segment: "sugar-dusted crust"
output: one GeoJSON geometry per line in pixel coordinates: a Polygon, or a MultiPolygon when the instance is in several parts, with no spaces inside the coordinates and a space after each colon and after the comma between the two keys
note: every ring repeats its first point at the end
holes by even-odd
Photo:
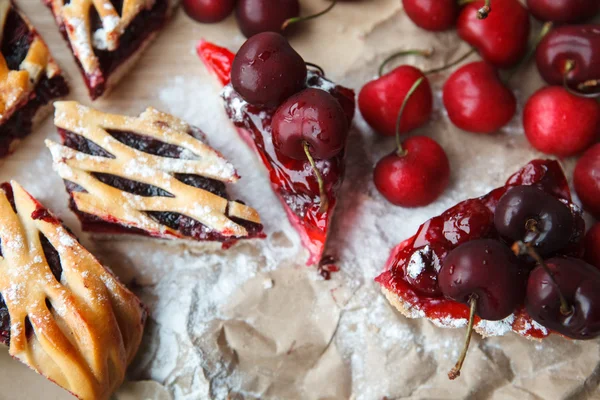
{"type": "MultiPolygon", "coordinates": [[[[444,328],[459,328],[466,327],[467,323],[467,319],[452,319],[448,318],[444,320],[429,318],[419,309],[403,299],[399,296],[386,288],[382,286],[382,292],[391,305],[395,307],[401,314],[408,318],[414,319],[419,318],[425,318],[437,326],[444,328]]],[[[481,335],[483,338],[495,336],[501,336],[514,330],[507,325],[503,326],[501,321],[486,321],[483,323],[480,321],[474,325],[474,331],[481,335]]],[[[541,341],[541,339],[533,336],[523,335],[528,339],[536,341],[541,341]]]]}
{"type": "Polygon", "coordinates": [[[10,317],[9,354],[81,399],[105,400],[124,380],[126,368],[134,357],[140,344],[147,312],[136,296],[122,285],[113,274],[103,267],[93,255],[89,253],[65,227],[17,183],[13,182],[0,188],[0,240],[2,251],[0,258],[0,291],[10,317]],[[55,271],[41,241],[42,235],[60,258],[60,274],[55,271]]]}

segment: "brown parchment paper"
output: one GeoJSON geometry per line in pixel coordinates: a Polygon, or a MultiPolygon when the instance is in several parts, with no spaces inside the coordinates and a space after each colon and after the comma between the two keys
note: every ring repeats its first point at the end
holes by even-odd
{"type": "MultiPolygon", "coordinates": [[[[139,294],[151,311],[142,347],[129,372],[129,379],[113,398],[120,400],[223,399],[227,398],[334,399],[600,399],[600,342],[573,342],[555,336],[537,343],[512,335],[473,341],[461,379],[451,383],[445,375],[459,353],[464,331],[438,328],[426,321],[405,319],[389,306],[372,280],[382,269],[391,248],[410,235],[425,220],[461,200],[482,194],[499,184],[526,162],[537,156],[522,136],[520,113],[498,136],[475,136],[452,127],[443,112],[440,91],[448,72],[431,77],[436,99],[433,120],[415,133],[433,136],[446,148],[452,164],[452,185],[437,203],[421,209],[410,210],[389,206],[375,190],[371,178],[373,164],[393,147],[393,139],[375,136],[358,115],[348,149],[348,172],[332,232],[328,253],[338,257],[341,270],[329,281],[322,280],[313,268],[305,268],[306,255],[270,187],[259,160],[241,142],[225,116],[214,79],[208,75],[194,53],[195,42],[203,37],[236,50],[244,41],[232,17],[219,25],[199,25],[180,13],[110,98],[94,105],[104,110],[136,114],[150,105],[179,116],[204,129],[213,145],[232,160],[244,179],[231,191],[253,205],[261,212],[269,238],[259,243],[244,243],[228,251],[196,251],[149,241],[96,241],[81,233],[75,217],[67,210],[67,198],[59,178],[54,173],[42,139],[57,136],[50,120],[22,144],[16,153],[0,163],[0,180],[16,179],[53,210],[83,238],[83,242],[139,294]]],[[[418,29],[404,14],[400,0],[359,0],[342,2],[328,16],[305,25],[290,41],[307,60],[321,65],[333,79],[357,90],[376,73],[378,64],[395,49],[434,47],[436,52],[430,60],[407,57],[402,61],[426,68],[443,64],[468,49],[453,31],[435,34],[418,29]]],[[[69,395],[10,358],[3,350],[0,354],[0,399],[71,399],[69,395]]],[[[74,99],[89,104],[82,81],[48,10],[37,0],[19,0],[20,5],[46,39],[57,60],[69,75],[74,99]]],[[[511,82],[522,106],[524,99],[543,84],[532,64],[519,71],[511,82]]],[[[321,0],[301,0],[304,13],[314,12],[327,4],[321,0]]],[[[569,175],[575,160],[564,160],[569,175]]]]}

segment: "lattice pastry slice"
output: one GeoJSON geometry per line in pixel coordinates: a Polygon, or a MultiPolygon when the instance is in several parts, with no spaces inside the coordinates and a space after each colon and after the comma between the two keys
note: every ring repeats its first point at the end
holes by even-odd
{"type": "Polygon", "coordinates": [[[9,346],[10,355],[82,399],[106,399],[123,381],[126,369],[137,351],[142,337],[146,311],[136,296],[128,290],[85,249],[60,222],[18,184],[0,184],[0,342],[9,346]]]}
{"type": "Polygon", "coordinates": [[[85,231],[104,234],[137,234],[165,239],[180,239],[221,242],[226,248],[242,238],[264,237],[258,212],[242,203],[228,200],[225,184],[236,181],[240,178],[231,164],[204,142],[205,138],[201,131],[172,116],[149,108],[137,118],[103,113],[72,102],[56,102],[55,123],[63,140],[63,146],[48,140],[47,144],[52,154],[56,170],[65,181],[71,197],[71,207],[81,220],[85,231]]]}
{"type": "Polygon", "coordinates": [[[12,152],[20,140],[31,133],[36,127],[51,111],[51,100],[65,96],[69,91],[60,69],[51,56],[45,43],[26,18],[10,0],[0,0],[0,158],[12,152]]]}
{"type": "Polygon", "coordinates": [[[62,34],[70,47],[83,75],[91,97],[95,99],[110,91],[131,68],[141,53],[151,42],[169,19],[180,0],[42,0],[52,11],[62,34]]]}

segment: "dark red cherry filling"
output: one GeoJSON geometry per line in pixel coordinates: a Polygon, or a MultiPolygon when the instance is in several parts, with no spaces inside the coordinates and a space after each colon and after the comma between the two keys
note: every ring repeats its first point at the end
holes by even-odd
{"type": "MultiPolygon", "coordinates": [[[[100,66],[100,75],[88,75],[81,69],[92,99],[100,97],[106,91],[106,84],[111,74],[128,60],[144,43],[152,34],[162,29],[168,18],[168,0],[156,0],[152,8],[143,10],[135,17],[125,30],[120,39],[118,48],[113,51],[103,50],[94,48],[94,53],[98,58],[100,66]]],[[[90,10],[91,27],[92,33],[102,27],[101,19],[93,6],[90,10]]],[[[117,11],[121,11],[124,0],[110,0],[117,11]]],[[[69,43],[65,25],[61,25],[60,30],[68,44],[69,43]]],[[[46,4],[50,7],[50,0],[44,0],[46,4]]],[[[82,63],[76,60],[80,67],[82,63]]]]}
{"type": "MultiPolygon", "coordinates": [[[[160,223],[178,231],[185,236],[202,241],[215,241],[222,242],[225,248],[235,243],[236,238],[227,237],[207,227],[197,220],[178,213],[168,212],[148,212],[147,214],[160,223]]],[[[186,151],[180,147],[142,136],[129,132],[109,130],[109,134],[119,141],[140,151],[158,156],[179,159],[188,157],[186,151]]],[[[111,234],[131,234],[148,235],[148,233],[139,229],[122,225],[118,220],[108,221],[78,210],[72,198],[69,206],[78,216],[83,226],[84,230],[98,233],[111,234]]],[[[102,182],[123,191],[145,197],[172,197],[172,194],[158,187],[108,174],[94,173],[95,177],[102,182]]],[[[114,157],[94,143],[70,131],[58,129],[66,146],[87,154],[111,158],[114,157]]],[[[174,174],[175,178],[188,185],[208,191],[221,197],[227,198],[226,185],[222,182],[201,176],[188,174],[174,174]]],[[[230,217],[233,221],[247,229],[250,238],[264,237],[262,230],[262,225],[230,217]]],[[[69,193],[86,191],[72,182],[66,181],[66,188],[69,193]]],[[[199,130],[194,128],[188,133],[200,140],[205,140],[204,134],[199,130]]]]}
{"type": "MultiPolygon", "coordinates": [[[[40,233],[40,242],[47,262],[53,274],[57,281],[61,281],[62,267],[59,254],[46,237],[40,233]]],[[[10,333],[11,321],[7,306],[1,293],[0,296],[0,343],[4,344],[8,346],[10,343],[10,333]]],[[[43,219],[51,223],[60,224],[60,222],[50,214],[47,210],[38,204],[38,208],[33,212],[32,219],[43,219]]],[[[5,193],[14,210],[16,210],[12,189],[9,183],[2,183],[0,187],[5,193]]],[[[33,331],[30,322],[26,319],[26,331],[28,337],[33,331]]],[[[2,244],[0,240],[0,256],[3,256],[2,244]]]]}
{"type": "MultiPolygon", "coordinates": [[[[31,133],[34,116],[41,107],[47,104],[52,100],[67,95],[69,90],[65,80],[61,75],[50,79],[44,76],[38,83],[26,103],[17,106],[18,108],[5,123],[0,126],[0,157],[6,156],[10,151],[10,146],[13,141],[22,139],[31,133]]],[[[7,16],[2,40],[1,51],[10,70],[18,70],[28,52],[34,36],[25,22],[17,12],[11,9],[7,16]]]]}
{"type": "MultiPolygon", "coordinates": [[[[494,225],[494,214],[499,201],[510,188],[522,185],[535,187],[570,205],[571,199],[567,181],[560,166],[556,161],[544,160],[534,160],[508,179],[506,184],[479,198],[466,200],[421,225],[416,235],[402,243],[394,249],[387,264],[386,271],[376,278],[377,282],[422,312],[431,319],[458,318],[468,318],[469,311],[467,306],[443,298],[438,282],[438,274],[441,267],[440,260],[444,260],[448,253],[463,243],[479,239],[489,239],[502,240],[494,225]]],[[[574,221],[567,245],[559,253],[563,255],[581,256],[582,252],[581,240],[584,229],[584,223],[580,213],[573,212],[574,221]]],[[[531,325],[531,319],[520,305],[515,312],[514,330],[525,335],[541,337],[549,334],[531,325]]]]}

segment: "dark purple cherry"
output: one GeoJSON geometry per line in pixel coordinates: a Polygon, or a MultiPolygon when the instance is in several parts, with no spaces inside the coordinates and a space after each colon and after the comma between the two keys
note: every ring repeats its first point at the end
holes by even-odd
{"type": "Polygon", "coordinates": [[[465,344],[455,367],[447,374],[452,381],[458,377],[467,353],[473,329],[475,315],[486,320],[501,320],[511,315],[524,297],[525,279],[519,264],[519,260],[509,248],[500,241],[489,239],[478,239],[464,243],[450,252],[444,260],[438,278],[439,287],[444,295],[450,299],[470,305],[470,313],[465,344]]]}
{"type": "Polygon", "coordinates": [[[530,13],[537,19],[541,21],[549,21],[563,23],[574,23],[583,21],[591,18],[600,11],[600,2],[597,0],[527,0],[527,6],[530,13]]]}
{"type": "Polygon", "coordinates": [[[573,339],[581,340],[594,338],[600,335],[600,270],[579,259],[565,257],[561,258],[553,258],[546,261],[546,265],[553,275],[555,282],[541,265],[535,268],[530,274],[527,287],[526,308],[529,314],[535,321],[548,328],[573,339]],[[564,297],[570,309],[561,311],[561,303],[559,291],[564,297]]]}
{"type": "Polygon", "coordinates": [[[564,248],[570,243],[575,227],[575,220],[570,208],[553,196],[536,187],[523,185],[510,188],[500,200],[495,211],[494,222],[496,229],[501,236],[513,242],[522,241],[531,245],[542,256],[554,253],[564,248]]]}
{"type": "Polygon", "coordinates": [[[545,36],[536,48],[536,61],[537,67],[543,79],[550,85],[562,85],[565,77],[570,87],[574,88],[588,81],[600,79],[600,24],[588,24],[587,25],[559,26],[545,36]]]}
{"type": "Polygon", "coordinates": [[[509,247],[499,241],[490,239],[479,239],[464,243],[449,253],[444,260],[438,279],[441,290],[446,297],[462,303],[469,304],[474,297],[477,301],[476,314],[484,320],[501,320],[511,315],[523,297],[522,286],[517,283],[521,280],[519,261],[509,247]]]}
{"type": "Polygon", "coordinates": [[[266,32],[276,32],[281,33],[283,24],[287,19],[298,17],[300,13],[300,6],[298,0],[239,0],[236,9],[236,15],[239,27],[244,35],[249,38],[259,33],[266,32]]]}
{"type": "Polygon", "coordinates": [[[294,50],[283,36],[277,33],[265,32],[254,36],[246,41],[235,56],[232,66],[231,75],[232,87],[250,104],[272,108],[279,106],[284,100],[303,89],[306,85],[307,69],[304,61],[300,55],[294,50]]]}
{"type": "Polygon", "coordinates": [[[320,89],[309,88],[291,97],[280,106],[274,115],[272,120],[273,138],[273,144],[278,151],[288,157],[300,160],[306,160],[307,156],[303,145],[308,144],[312,156],[316,159],[329,159],[339,154],[345,145],[348,132],[348,123],[344,112],[338,101],[329,93],[320,89]]]}
{"type": "Polygon", "coordinates": [[[197,21],[203,23],[214,23],[222,21],[231,14],[235,6],[235,0],[183,0],[182,4],[185,12],[188,16],[197,21]]]}

